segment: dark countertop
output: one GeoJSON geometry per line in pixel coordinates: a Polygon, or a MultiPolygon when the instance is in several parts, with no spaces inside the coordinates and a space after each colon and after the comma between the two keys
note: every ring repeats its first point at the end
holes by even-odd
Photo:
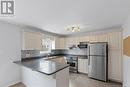
{"type": "Polygon", "coordinates": [[[88,58],[88,55],[81,55],[71,54],[67,54],[63,56],[76,56],[80,58],[80,57],[84,57],[88,58]]]}
{"type": "MultiPolygon", "coordinates": [[[[75,56],[79,58],[86,59],[88,59],[88,55],[82,55],[70,54],[52,54],[48,56],[49,57],[58,56],[67,56],[65,57],[75,56]]],[[[47,56],[45,55],[43,56],[30,57],[22,58],[23,59],[35,59],[48,57],[47,56]]]]}
{"type": "MultiPolygon", "coordinates": [[[[64,56],[68,57],[71,56],[84,57],[88,58],[88,55],[82,55],[70,54],[52,54],[47,57],[58,56],[64,56]]],[[[42,56],[38,56],[32,57],[21,58],[24,59],[29,59],[32,58],[30,59],[34,58],[33,59],[37,58],[35,59],[40,58],[44,58],[48,56],[46,55],[42,56]]]]}
{"type": "Polygon", "coordinates": [[[81,58],[79,57],[84,57],[88,58],[88,55],[82,55],[70,54],[60,54],[56,55],[49,55],[52,56],[64,56],[68,57],[71,56],[75,56],[81,58]]]}
{"type": "Polygon", "coordinates": [[[21,65],[31,69],[35,71],[37,71],[44,74],[49,75],[55,74],[55,73],[68,67],[70,66],[68,64],[64,64],[56,62],[50,60],[46,60],[43,58],[31,58],[27,59],[23,59],[22,61],[19,61],[13,62],[19,65],[21,65]]]}

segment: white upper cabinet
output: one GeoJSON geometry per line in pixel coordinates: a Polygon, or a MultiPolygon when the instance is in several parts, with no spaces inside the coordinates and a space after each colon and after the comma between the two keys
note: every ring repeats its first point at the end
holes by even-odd
{"type": "Polygon", "coordinates": [[[80,36],[79,38],[79,42],[89,42],[89,36],[80,36]]]}
{"type": "Polygon", "coordinates": [[[72,41],[74,45],[78,45],[80,41],[79,42],[79,37],[74,37],[73,36],[72,41]]]}
{"type": "Polygon", "coordinates": [[[109,38],[108,37],[108,41],[110,45],[109,44],[111,50],[112,49],[122,49],[122,33],[120,32],[112,32],[108,34],[109,38]]]}
{"type": "Polygon", "coordinates": [[[22,49],[29,50],[35,50],[33,49],[37,50],[41,50],[42,48],[42,41],[43,35],[41,33],[35,32],[24,32],[23,35],[24,35],[23,38],[24,36],[23,40],[24,48],[22,49]]]}
{"type": "Polygon", "coordinates": [[[77,45],[81,42],[89,42],[89,36],[78,36],[80,37],[77,36],[75,37],[67,37],[66,40],[66,47],[71,47],[73,45],[77,45]]]}
{"type": "Polygon", "coordinates": [[[60,38],[60,47],[61,49],[65,49],[66,47],[65,48],[66,39],[64,38],[60,38]]]}
{"type": "Polygon", "coordinates": [[[55,37],[55,49],[59,49],[60,48],[59,37],[55,37]]]}
{"type": "Polygon", "coordinates": [[[23,34],[23,50],[37,50],[50,51],[50,50],[55,48],[55,41],[54,36],[49,35],[38,32],[28,31],[24,31],[23,34]]]}
{"type": "Polygon", "coordinates": [[[108,42],[108,35],[106,34],[100,34],[102,35],[98,35],[96,36],[97,42],[108,42]]]}
{"type": "Polygon", "coordinates": [[[72,44],[72,39],[67,37],[66,40],[66,48],[70,47],[72,44]]]}
{"type": "Polygon", "coordinates": [[[79,37],[67,37],[66,40],[66,46],[67,48],[73,46],[74,45],[78,45],[79,43],[79,37]]]}
{"type": "Polygon", "coordinates": [[[95,35],[90,35],[89,37],[89,41],[92,42],[97,42],[97,36],[95,35]]]}
{"type": "Polygon", "coordinates": [[[66,39],[62,37],[55,37],[55,49],[65,49],[66,47],[66,39]]]}

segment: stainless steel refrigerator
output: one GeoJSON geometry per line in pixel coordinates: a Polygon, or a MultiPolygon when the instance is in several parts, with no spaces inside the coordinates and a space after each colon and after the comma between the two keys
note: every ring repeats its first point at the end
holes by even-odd
{"type": "Polygon", "coordinates": [[[89,46],[89,58],[88,62],[89,60],[88,65],[89,69],[88,70],[88,75],[91,79],[92,78],[103,81],[107,81],[108,79],[108,45],[105,41],[104,43],[102,42],[96,42],[94,43],[90,43],[89,46]]]}

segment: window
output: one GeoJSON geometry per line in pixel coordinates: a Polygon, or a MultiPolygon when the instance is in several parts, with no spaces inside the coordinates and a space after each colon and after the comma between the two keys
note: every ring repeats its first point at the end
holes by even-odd
{"type": "Polygon", "coordinates": [[[55,49],[55,41],[54,36],[45,35],[44,33],[42,41],[42,47],[44,51],[50,51],[51,49],[55,49]]]}

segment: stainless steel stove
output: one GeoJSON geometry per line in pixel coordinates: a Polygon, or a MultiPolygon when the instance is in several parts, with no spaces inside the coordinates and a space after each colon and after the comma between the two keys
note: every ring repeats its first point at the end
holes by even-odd
{"type": "Polygon", "coordinates": [[[68,56],[66,57],[67,63],[68,64],[70,65],[70,72],[73,72],[78,73],[78,57],[76,56],[68,56]]]}

